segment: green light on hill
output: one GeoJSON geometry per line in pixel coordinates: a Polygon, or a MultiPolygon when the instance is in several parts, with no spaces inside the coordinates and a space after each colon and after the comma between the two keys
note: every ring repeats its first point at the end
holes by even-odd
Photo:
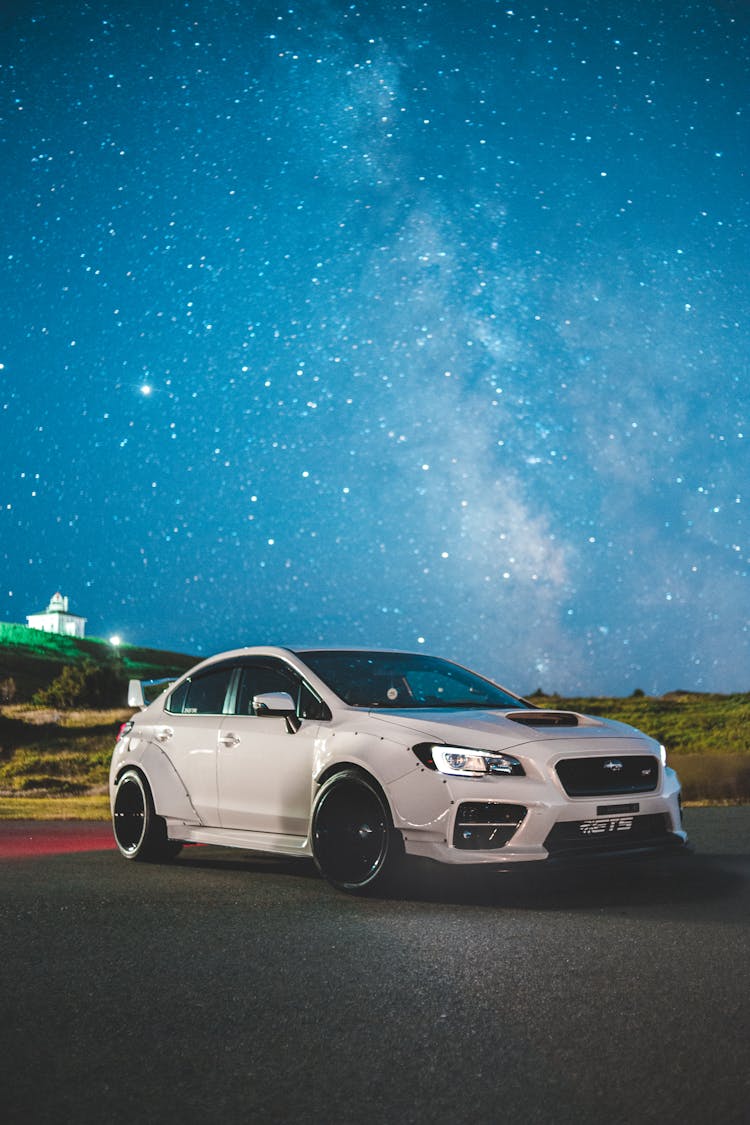
{"type": "MultiPolygon", "coordinates": [[[[193,656],[121,643],[114,647],[111,638],[76,638],[42,631],[18,624],[0,622],[0,687],[12,680],[11,697],[18,702],[30,700],[38,690],[48,687],[64,668],[92,664],[115,673],[123,682],[130,678],[160,678],[177,675],[197,662],[193,656]]],[[[123,687],[122,698],[124,702],[126,692],[123,687]]]]}

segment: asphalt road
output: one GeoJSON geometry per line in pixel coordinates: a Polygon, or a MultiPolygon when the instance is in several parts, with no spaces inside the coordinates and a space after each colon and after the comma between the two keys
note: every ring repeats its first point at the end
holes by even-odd
{"type": "Polygon", "coordinates": [[[111,850],[0,859],[0,1113],[6,1123],[232,1122],[348,1123],[578,1123],[746,1123],[750,1116],[750,807],[720,810],[688,810],[686,820],[697,850],[694,857],[585,872],[497,878],[488,889],[464,878],[426,887],[417,898],[361,900],[340,895],[318,879],[311,866],[254,859],[246,853],[198,847],[168,867],[129,864],[111,850]]]}

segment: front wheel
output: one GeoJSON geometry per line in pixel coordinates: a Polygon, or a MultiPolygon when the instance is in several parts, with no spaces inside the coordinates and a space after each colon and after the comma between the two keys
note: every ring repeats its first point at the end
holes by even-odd
{"type": "Polygon", "coordinates": [[[388,806],[380,791],[367,777],[351,769],[332,776],[322,785],[314,806],[312,818],[312,842],[314,859],[319,871],[328,882],[339,889],[354,894],[363,894],[392,885],[401,866],[404,850],[400,833],[394,828],[388,806]]]}
{"type": "Polygon", "coordinates": [[[113,810],[113,831],[118,850],[127,859],[137,861],[161,861],[170,859],[177,855],[181,848],[180,842],[168,840],[165,821],[156,814],[150,790],[146,781],[136,769],[128,769],[119,779],[113,810]]]}

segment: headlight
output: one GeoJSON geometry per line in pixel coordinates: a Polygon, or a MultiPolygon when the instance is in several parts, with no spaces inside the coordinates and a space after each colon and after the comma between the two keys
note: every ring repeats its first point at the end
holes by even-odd
{"type": "Polygon", "coordinates": [[[519,760],[507,754],[488,752],[469,748],[422,743],[413,747],[413,751],[424,765],[445,774],[466,777],[475,777],[489,775],[507,775],[524,776],[525,772],[519,760]]]}
{"type": "Polygon", "coordinates": [[[660,755],[662,767],[666,767],[667,761],[667,754],[666,747],[662,744],[660,747],[660,755]]]}

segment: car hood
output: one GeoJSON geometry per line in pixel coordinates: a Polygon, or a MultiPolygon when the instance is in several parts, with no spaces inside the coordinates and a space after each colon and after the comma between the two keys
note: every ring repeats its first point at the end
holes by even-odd
{"type": "Polygon", "coordinates": [[[376,723],[396,726],[402,730],[405,739],[413,740],[414,736],[446,744],[469,745],[479,748],[501,750],[528,742],[562,740],[581,740],[631,737],[636,738],[648,737],[631,727],[616,721],[568,712],[553,713],[541,710],[538,716],[529,711],[449,710],[370,711],[370,716],[376,723]],[[567,725],[552,725],[552,715],[556,715],[567,725]]]}

